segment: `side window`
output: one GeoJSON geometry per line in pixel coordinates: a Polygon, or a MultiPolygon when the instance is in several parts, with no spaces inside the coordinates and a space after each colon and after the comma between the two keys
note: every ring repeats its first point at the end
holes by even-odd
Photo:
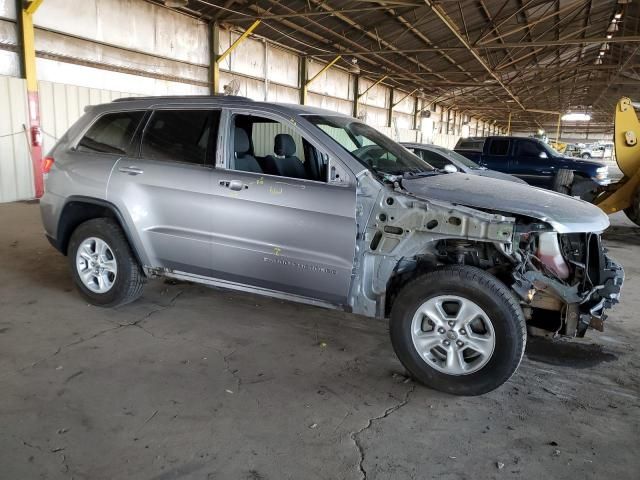
{"type": "Polygon", "coordinates": [[[434,152],[427,150],[422,150],[422,158],[428,163],[432,166],[437,169],[444,169],[445,165],[453,163],[442,156],[434,152]]]}
{"type": "Polygon", "coordinates": [[[518,141],[516,151],[516,157],[538,157],[543,150],[536,142],[523,140],[524,141],[518,141]]]}
{"type": "Polygon", "coordinates": [[[141,152],[142,157],[154,160],[187,163],[201,165],[214,164],[208,158],[207,152],[215,152],[215,145],[209,150],[210,138],[216,139],[219,120],[219,111],[211,110],[158,110],[153,113],[145,128],[142,141],[141,152]]]}
{"type": "Polygon", "coordinates": [[[293,178],[326,181],[326,159],[306,140],[293,128],[285,124],[269,118],[250,115],[235,115],[233,121],[234,154],[230,164],[231,169],[293,178]]]}
{"type": "Polygon", "coordinates": [[[77,145],[76,150],[84,152],[91,152],[116,154],[121,155],[129,153],[129,149],[134,133],[144,114],[142,111],[134,111],[130,112],[121,112],[105,114],[98,119],[89,129],[77,145]]]}
{"type": "Polygon", "coordinates": [[[489,155],[494,155],[503,156],[508,154],[509,146],[509,139],[492,139],[489,150],[489,155]]]}

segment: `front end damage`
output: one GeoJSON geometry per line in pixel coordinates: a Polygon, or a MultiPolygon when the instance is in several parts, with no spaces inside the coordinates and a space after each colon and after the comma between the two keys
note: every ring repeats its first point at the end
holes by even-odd
{"type": "Polygon", "coordinates": [[[520,298],[532,333],[550,332],[561,335],[583,337],[589,327],[602,331],[606,317],[605,311],[618,302],[625,273],[621,266],[607,256],[598,233],[581,233],[559,234],[552,231],[545,231],[545,225],[534,223],[517,227],[513,243],[519,246],[514,253],[517,263],[512,273],[513,281],[512,288],[520,298]]]}
{"type": "Polygon", "coordinates": [[[358,178],[358,238],[353,282],[349,302],[354,313],[382,317],[387,316],[396,294],[407,282],[419,274],[445,265],[458,264],[474,266],[487,271],[509,286],[520,301],[531,334],[582,337],[589,327],[602,331],[607,309],[618,302],[624,275],[623,268],[607,256],[598,233],[557,233],[548,223],[520,214],[468,207],[415,195],[403,188],[401,178],[391,179],[384,186],[375,180],[368,171],[358,178]]]}

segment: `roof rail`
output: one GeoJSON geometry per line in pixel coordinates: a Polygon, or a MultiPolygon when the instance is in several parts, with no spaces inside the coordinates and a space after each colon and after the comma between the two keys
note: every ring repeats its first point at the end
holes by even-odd
{"type": "Polygon", "coordinates": [[[251,99],[247,97],[218,94],[212,95],[181,95],[159,96],[150,96],[128,97],[123,97],[113,100],[112,103],[119,102],[133,101],[140,100],[174,100],[197,99],[218,99],[223,98],[229,100],[234,100],[251,101],[251,99]]]}

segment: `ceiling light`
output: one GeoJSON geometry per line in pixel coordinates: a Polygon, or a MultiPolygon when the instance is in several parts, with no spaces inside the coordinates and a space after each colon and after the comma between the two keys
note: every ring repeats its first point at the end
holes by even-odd
{"type": "Polygon", "coordinates": [[[611,39],[612,38],[612,34],[607,34],[606,37],[607,39],[611,39]]]}
{"type": "Polygon", "coordinates": [[[599,54],[600,56],[604,56],[605,52],[604,51],[600,51],[599,54]]]}
{"type": "Polygon", "coordinates": [[[591,120],[591,116],[589,114],[583,113],[568,113],[563,115],[561,118],[564,121],[587,121],[587,122],[591,120]]]}
{"type": "Polygon", "coordinates": [[[601,65],[603,62],[602,63],[602,59],[603,58],[597,57],[595,61],[596,66],[597,65],[601,65]]]}
{"type": "Polygon", "coordinates": [[[165,6],[173,8],[186,7],[188,3],[188,0],[164,0],[164,2],[165,6]]]}
{"type": "Polygon", "coordinates": [[[622,15],[622,13],[616,13],[614,16],[615,19],[617,20],[621,19],[622,15]]]}
{"type": "Polygon", "coordinates": [[[614,23],[611,23],[607,29],[607,32],[611,33],[619,31],[618,30],[618,25],[614,23]]]}

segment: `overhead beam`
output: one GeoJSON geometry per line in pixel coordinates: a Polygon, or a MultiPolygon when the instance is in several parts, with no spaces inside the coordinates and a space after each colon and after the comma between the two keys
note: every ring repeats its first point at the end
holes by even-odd
{"type": "Polygon", "coordinates": [[[220,54],[218,54],[219,46],[219,26],[217,22],[212,22],[210,34],[211,36],[210,42],[212,49],[211,54],[212,60],[211,65],[212,71],[211,75],[212,79],[212,89],[214,94],[220,93],[220,64],[261,24],[261,20],[255,20],[253,24],[244,31],[226,50],[220,54]]]}
{"type": "Polygon", "coordinates": [[[425,0],[425,4],[430,7],[432,11],[465,47],[482,67],[497,81],[518,106],[525,110],[525,106],[520,101],[501,80],[500,78],[477,52],[473,49],[469,43],[459,32],[457,28],[439,6],[435,5],[431,0],[425,0]]]}
{"type": "MultiPolygon", "coordinates": [[[[571,38],[556,40],[540,40],[524,42],[510,42],[491,44],[486,44],[478,47],[475,49],[492,49],[496,50],[547,47],[552,47],[572,45],[583,45],[607,43],[611,44],[626,43],[640,43],[640,35],[629,35],[622,37],[614,37],[610,39],[603,37],[579,38],[571,38]]],[[[324,52],[309,54],[308,56],[320,57],[331,56],[338,54],[347,55],[378,55],[422,53],[444,51],[466,51],[472,46],[461,36],[467,46],[451,46],[425,47],[409,49],[370,49],[365,52],[357,51],[324,52]]]]}

